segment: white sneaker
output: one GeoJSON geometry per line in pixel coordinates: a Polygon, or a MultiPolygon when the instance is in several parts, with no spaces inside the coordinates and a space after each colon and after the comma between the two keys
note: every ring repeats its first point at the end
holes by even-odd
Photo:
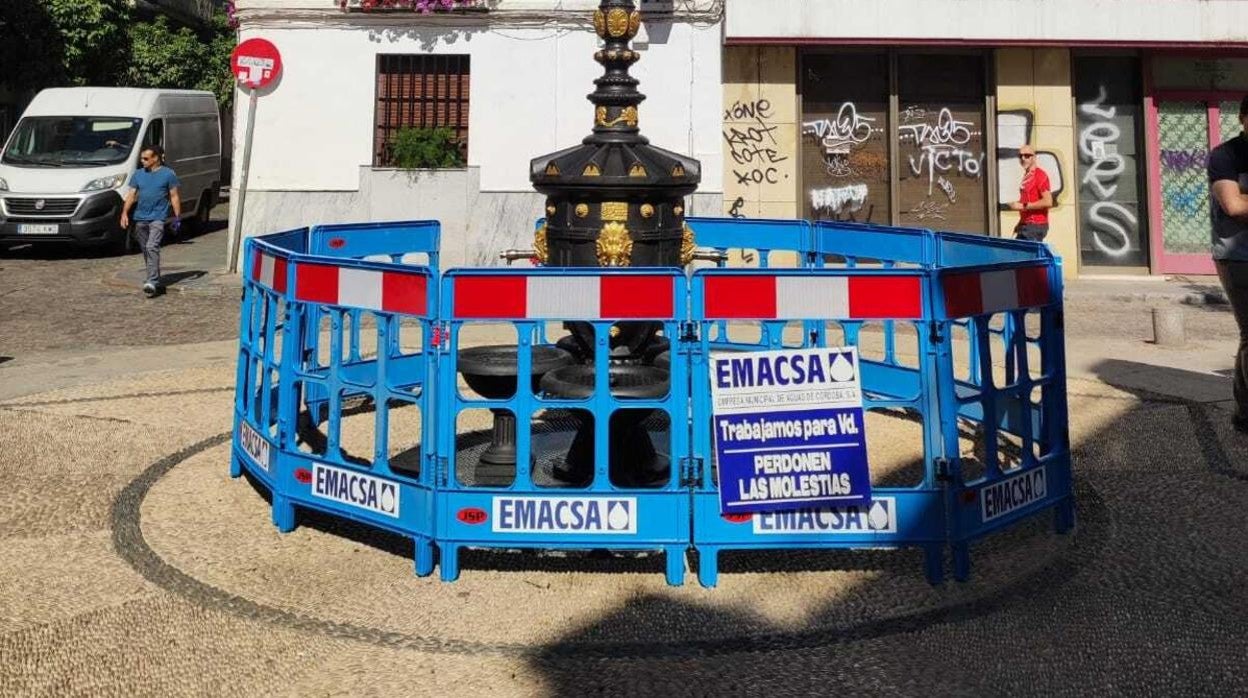
{"type": "Polygon", "coordinates": [[[149,298],[154,297],[157,293],[157,289],[155,285],[151,282],[147,282],[142,286],[142,290],[145,296],[149,298]]]}

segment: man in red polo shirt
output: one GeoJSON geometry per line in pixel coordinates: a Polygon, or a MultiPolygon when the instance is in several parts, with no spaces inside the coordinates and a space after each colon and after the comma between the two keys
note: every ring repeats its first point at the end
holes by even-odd
{"type": "Polygon", "coordinates": [[[1035,148],[1030,145],[1023,145],[1019,151],[1019,157],[1024,173],[1020,186],[1020,199],[1009,204],[1011,209],[1020,212],[1020,220],[1014,230],[1016,238],[1035,241],[1043,241],[1049,229],[1048,210],[1054,206],[1049,175],[1037,165],[1035,148]]]}

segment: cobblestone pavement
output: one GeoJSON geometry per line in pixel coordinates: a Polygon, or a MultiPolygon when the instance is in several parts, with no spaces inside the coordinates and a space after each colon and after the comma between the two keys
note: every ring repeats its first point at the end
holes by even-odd
{"type": "MultiPolygon", "coordinates": [[[[0,402],[0,476],[6,484],[0,515],[0,695],[445,694],[746,693],[806,695],[840,691],[912,694],[1243,694],[1248,688],[1242,657],[1248,656],[1248,563],[1242,535],[1248,527],[1248,441],[1228,430],[1226,413],[1215,405],[1081,379],[1071,380],[1071,427],[1077,470],[1079,528],[1073,536],[1052,536],[1047,516],[976,545],[974,579],[932,588],[923,583],[919,556],[909,552],[726,555],[718,589],[664,586],[661,557],[611,558],[468,554],[461,580],[453,585],[413,576],[410,542],[310,517],[293,534],[276,534],[260,491],[227,475],[232,369],[227,361],[198,368],[149,373],[0,402]]],[[[874,443],[886,444],[902,424],[873,432],[874,443]]]]}
{"type": "MultiPolygon", "coordinates": [[[[119,284],[117,276],[144,266],[141,253],[119,254],[81,249],[66,245],[45,245],[0,250],[0,357],[25,358],[49,350],[85,351],[100,347],[178,344],[236,337],[238,296],[226,294],[216,296],[170,293],[151,300],[143,297],[137,285],[119,284]]],[[[211,232],[167,243],[163,252],[164,272],[175,279],[213,271],[207,264],[224,265],[225,250],[224,205],[215,209],[211,232]]]]}
{"type": "MultiPolygon", "coordinates": [[[[1055,537],[1045,516],[977,544],[972,581],[928,587],[916,552],[856,551],[831,554],[724,554],[718,588],[664,586],[662,558],[468,553],[454,585],[413,576],[409,541],[310,516],[290,535],[274,531],[263,492],[227,475],[233,368],[228,349],[217,345],[194,367],[138,373],[144,366],[74,374],[74,387],[13,391],[0,408],[0,695],[422,695],[741,694],[812,695],[837,691],[899,694],[1148,695],[1248,693],[1243,657],[1248,656],[1248,440],[1228,429],[1226,378],[1234,326],[1225,308],[1187,308],[1189,348],[1167,351],[1141,342],[1151,335],[1147,303],[1079,302],[1066,314],[1070,359],[1083,368],[1068,386],[1080,524],[1074,536],[1055,537]]],[[[235,297],[170,294],[152,302],[112,282],[139,259],[18,251],[0,255],[0,354],[19,360],[0,369],[0,383],[46,351],[96,351],[105,357],[133,355],[112,348],[232,338],[237,323],[235,297]],[[47,277],[59,280],[58,294],[43,292],[47,277]]],[[[873,467],[908,461],[897,445],[915,442],[912,423],[872,423],[873,467]]],[[[365,413],[348,424],[348,440],[371,419],[365,413]]],[[[212,234],[191,241],[224,247],[212,234]]]]}

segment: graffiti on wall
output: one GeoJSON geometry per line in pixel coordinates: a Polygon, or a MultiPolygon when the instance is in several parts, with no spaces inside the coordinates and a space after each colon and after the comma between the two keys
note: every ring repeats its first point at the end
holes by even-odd
{"type": "Polygon", "coordinates": [[[737,101],[724,112],[724,122],[733,122],[725,126],[722,133],[727,144],[732,162],[730,167],[732,180],[736,185],[746,187],[780,183],[784,179],[788,179],[788,175],[780,172],[779,164],[790,159],[776,135],[779,126],[773,122],[774,114],[771,102],[765,98],[746,102],[737,101]]]}
{"type": "MultiPolygon", "coordinates": [[[[1019,187],[1023,177],[1023,169],[1018,160],[1019,148],[1032,142],[1035,117],[1030,109],[1023,108],[998,111],[997,118],[998,201],[1000,210],[1008,210],[1008,204],[1018,199],[1019,187]]],[[[1060,159],[1056,152],[1037,149],[1037,164],[1049,176],[1055,205],[1059,202],[1065,187],[1060,159]]]]}
{"type": "Polygon", "coordinates": [[[929,197],[938,189],[952,202],[956,200],[956,189],[948,177],[954,175],[975,179],[981,178],[984,171],[985,154],[969,148],[972,138],[981,135],[973,123],[956,119],[949,108],[941,108],[933,119],[927,110],[912,106],[900,111],[898,139],[903,149],[908,146],[916,151],[906,154],[910,174],[917,177],[926,177],[929,197]]]}
{"type": "Polygon", "coordinates": [[[1111,257],[1121,257],[1131,252],[1131,242],[1138,237],[1138,216],[1121,203],[1114,200],[1119,188],[1119,179],[1126,170],[1126,161],[1119,152],[1119,142],[1122,136],[1121,129],[1114,121],[1118,111],[1115,106],[1105,104],[1107,97],[1106,87],[1101,86],[1097,97],[1079,104],[1078,110],[1083,124],[1078,137],[1079,156],[1084,167],[1081,185],[1087,188],[1096,201],[1089,207],[1085,222],[1093,247],[1111,257]]]}
{"type": "Polygon", "coordinates": [[[813,181],[807,191],[813,217],[822,220],[853,221],[871,219],[874,208],[868,201],[871,195],[870,182],[886,181],[888,162],[885,154],[878,152],[878,143],[872,144],[884,136],[884,132],[876,125],[878,118],[864,115],[853,101],[845,101],[829,117],[805,121],[800,125],[802,138],[808,138],[815,145],[822,160],[824,181],[813,181]]]}
{"type": "Polygon", "coordinates": [[[822,149],[827,173],[833,177],[852,177],[861,175],[854,167],[853,157],[856,147],[867,143],[875,133],[874,118],[860,115],[855,104],[850,101],[842,104],[834,119],[821,119],[802,123],[802,136],[811,136],[822,149]]]}

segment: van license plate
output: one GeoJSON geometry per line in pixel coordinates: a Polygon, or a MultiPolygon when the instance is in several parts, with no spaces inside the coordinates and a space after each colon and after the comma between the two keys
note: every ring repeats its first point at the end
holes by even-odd
{"type": "Polygon", "coordinates": [[[60,227],[56,224],[18,224],[18,233],[26,235],[57,235],[60,227]]]}

